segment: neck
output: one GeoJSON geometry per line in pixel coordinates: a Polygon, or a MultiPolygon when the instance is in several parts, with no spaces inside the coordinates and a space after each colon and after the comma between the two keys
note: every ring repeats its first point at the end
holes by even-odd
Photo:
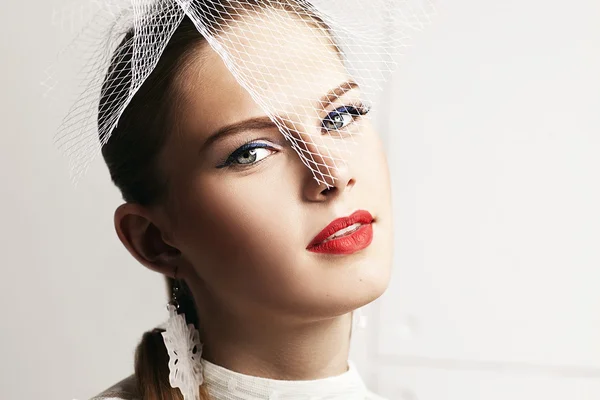
{"type": "Polygon", "coordinates": [[[350,313],[337,317],[312,322],[279,323],[273,318],[266,320],[251,318],[244,319],[221,312],[212,314],[200,313],[202,345],[202,357],[212,363],[242,374],[280,380],[312,380],[337,376],[347,371],[352,318],[350,313]]]}

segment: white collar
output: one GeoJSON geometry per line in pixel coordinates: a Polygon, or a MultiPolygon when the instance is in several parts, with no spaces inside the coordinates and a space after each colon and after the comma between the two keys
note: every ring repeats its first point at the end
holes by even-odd
{"type": "Polygon", "coordinates": [[[293,381],[277,380],[247,375],[235,372],[202,359],[204,380],[212,400],[322,400],[363,400],[368,397],[367,389],[352,361],[348,361],[349,369],[340,375],[315,380],[293,381]]]}

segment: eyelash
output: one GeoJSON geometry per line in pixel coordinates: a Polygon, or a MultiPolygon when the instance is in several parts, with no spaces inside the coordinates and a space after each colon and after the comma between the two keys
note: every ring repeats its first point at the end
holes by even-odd
{"type": "Polygon", "coordinates": [[[361,102],[356,103],[342,106],[331,112],[327,116],[321,123],[322,131],[324,133],[335,131],[339,131],[345,128],[353,123],[359,119],[363,116],[369,113],[370,107],[361,102]],[[340,128],[330,128],[325,127],[325,121],[333,121],[333,118],[340,115],[345,115],[343,114],[348,114],[352,117],[352,121],[340,128]]]}
{"type": "MultiPolygon", "coordinates": [[[[369,113],[370,107],[361,102],[357,102],[357,103],[345,105],[336,109],[328,114],[321,123],[321,129],[322,133],[326,133],[334,131],[339,131],[347,127],[358,120],[363,116],[369,113]],[[352,120],[344,126],[340,128],[328,128],[324,125],[326,121],[333,121],[336,116],[348,114],[352,117],[352,120]]],[[[277,150],[265,143],[258,142],[254,140],[248,140],[242,145],[229,155],[227,159],[220,165],[216,168],[224,168],[229,167],[242,168],[255,165],[261,162],[262,160],[246,164],[237,164],[234,162],[239,156],[248,151],[256,149],[268,149],[276,152],[277,150]]],[[[266,156],[263,160],[267,158],[266,156]]]]}

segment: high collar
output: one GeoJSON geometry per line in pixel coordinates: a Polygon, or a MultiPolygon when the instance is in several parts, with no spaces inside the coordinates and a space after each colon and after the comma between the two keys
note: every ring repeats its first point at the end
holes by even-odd
{"type": "Polygon", "coordinates": [[[340,375],[314,380],[292,381],[270,379],[242,374],[214,364],[202,358],[202,363],[204,371],[204,380],[212,400],[322,400],[365,400],[368,392],[365,385],[352,361],[348,361],[349,369],[340,375]]]}

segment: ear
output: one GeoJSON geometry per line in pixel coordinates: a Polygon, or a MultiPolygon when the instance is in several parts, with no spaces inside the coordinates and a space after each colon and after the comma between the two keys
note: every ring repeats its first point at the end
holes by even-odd
{"type": "Polygon", "coordinates": [[[166,235],[158,227],[155,220],[156,218],[149,209],[138,204],[126,203],[118,207],[115,212],[114,219],[114,224],[118,237],[130,253],[135,258],[142,264],[151,270],[167,276],[174,277],[178,266],[178,262],[181,258],[181,252],[175,248],[166,243],[165,239],[166,235]]]}

